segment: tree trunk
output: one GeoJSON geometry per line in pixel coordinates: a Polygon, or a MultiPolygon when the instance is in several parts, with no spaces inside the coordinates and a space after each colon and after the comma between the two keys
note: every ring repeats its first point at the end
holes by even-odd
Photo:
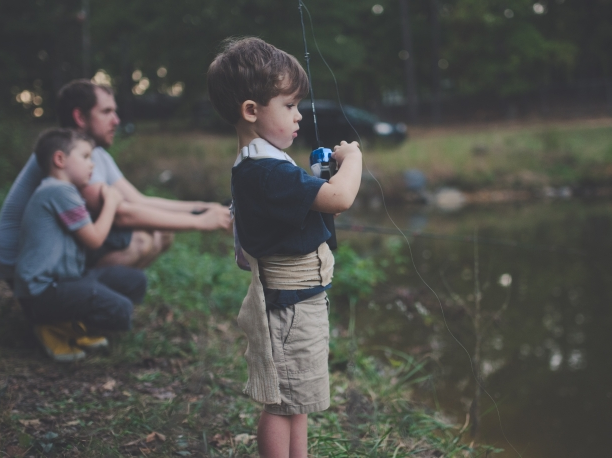
{"type": "Polygon", "coordinates": [[[406,59],[404,59],[404,67],[406,82],[406,95],[408,111],[408,116],[409,122],[414,123],[418,122],[419,113],[418,98],[416,87],[416,79],[414,61],[414,55],[412,41],[412,35],[410,22],[408,0],[399,0],[400,4],[402,35],[402,44],[404,49],[408,54],[406,59]]]}
{"type": "Polygon", "coordinates": [[[432,120],[433,124],[439,124],[441,121],[441,97],[440,74],[440,69],[439,65],[440,59],[440,32],[439,9],[438,0],[430,0],[431,12],[432,44],[432,60],[431,64],[432,72],[432,103],[431,107],[432,113],[432,120]]]}

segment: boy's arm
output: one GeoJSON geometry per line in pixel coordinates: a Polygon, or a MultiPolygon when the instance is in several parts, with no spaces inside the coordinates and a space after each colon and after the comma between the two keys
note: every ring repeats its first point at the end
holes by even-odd
{"type": "Polygon", "coordinates": [[[114,219],[117,208],[122,199],[121,193],[113,187],[104,186],[101,191],[104,201],[102,209],[97,219],[94,223],[88,224],[74,232],[75,237],[86,247],[93,250],[100,248],[108,235],[114,219]]]}
{"type": "Polygon", "coordinates": [[[342,141],[340,146],[335,147],[332,156],[337,162],[339,168],[336,174],[328,182],[323,184],[318,193],[311,207],[311,210],[334,214],[343,212],[349,209],[352,205],[359,189],[362,171],[362,155],[357,142],[349,143],[342,141]]]}

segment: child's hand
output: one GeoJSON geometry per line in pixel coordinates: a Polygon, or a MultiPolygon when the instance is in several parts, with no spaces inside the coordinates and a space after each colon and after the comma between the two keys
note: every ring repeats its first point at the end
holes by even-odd
{"type": "Polygon", "coordinates": [[[332,156],[337,162],[339,167],[346,158],[349,157],[354,156],[359,158],[359,161],[361,161],[361,153],[359,145],[355,140],[350,144],[345,141],[341,141],[340,145],[336,145],[332,154],[332,156]]]}
{"type": "Polygon", "coordinates": [[[101,189],[101,194],[105,204],[110,203],[117,205],[123,201],[123,195],[115,187],[104,185],[101,189]]]}

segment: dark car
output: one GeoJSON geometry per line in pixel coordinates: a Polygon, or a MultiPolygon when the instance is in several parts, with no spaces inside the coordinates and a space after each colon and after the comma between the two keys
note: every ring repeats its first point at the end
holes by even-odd
{"type": "MultiPolygon", "coordinates": [[[[315,100],[315,107],[317,118],[318,129],[321,146],[332,148],[343,140],[349,141],[359,140],[355,130],[359,133],[360,137],[365,140],[382,139],[397,143],[407,139],[407,129],[405,124],[401,123],[394,124],[382,121],[375,115],[365,110],[348,105],[342,105],[344,113],[337,102],[326,100],[315,100]]],[[[318,147],[316,140],[311,103],[309,99],[301,101],[298,108],[303,117],[299,124],[298,142],[307,146],[314,148],[318,147]]]]}

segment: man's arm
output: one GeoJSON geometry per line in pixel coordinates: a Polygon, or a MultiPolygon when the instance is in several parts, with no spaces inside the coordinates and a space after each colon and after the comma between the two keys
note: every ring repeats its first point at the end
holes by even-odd
{"type": "Polygon", "coordinates": [[[356,142],[349,143],[342,141],[340,146],[335,147],[332,156],[337,162],[339,167],[338,172],[326,183],[322,185],[311,207],[312,210],[318,211],[324,213],[336,214],[348,210],[352,205],[359,189],[361,179],[362,167],[362,156],[359,146],[356,142]]]}
{"type": "Polygon", "coordinates": [[[87,224],[74,232],[76,238],[85,246],[93,250],[100,248],[108,235],[114,219],[117,208],[122,199],[121,193],[117,190],[108,186],[104,186],[101,191],[102,197],[104,201],[101,212],[94,223],[87,224]]]}
{"type": "MultiPolygon", "coordinates": [[[[231,220],[228,208],[219,204],[208,204],[206,212],[196,215],[186,211],[173,211],[149,205],[147,200],[133,202],[126,199],[122,192],[124,199],[118,206],[114,221],[117,226],[150,230],[159,230],[176,231],[230,229],[231,220]]],[[[105,185],[101,183],[96,183],[82,189],[81,193],[90,212],[95,215],[99,213],[102,207],[102,198],[101,191],[105,185]]]]}
{"type": "Polygon", "coordinates": [[[157,197],[152,197],[144,195],[126,179],[122,177],[113,184],[122,194],[126,201],[136,204],[143,204],[163,210],[177,212],[190,212],[194,211],[198,212],[209,209],[211,207],[220,205],[216,203],[209,203],[197,201],[184,201],[168,199],[157,197]]]}
{"type": "Polygon", "coordinates": [[[156,208],[151,206],[130,202],[124,200],[118,207],[114,222],[117,226],[142,229],[176,231],[199,230],[211,231],[218,229],[229,229],[231,225],[231,219],[228,208],[217,204],[212,206],[204,213],[196,215],[185,212],[179,212],[156,208]]]}

